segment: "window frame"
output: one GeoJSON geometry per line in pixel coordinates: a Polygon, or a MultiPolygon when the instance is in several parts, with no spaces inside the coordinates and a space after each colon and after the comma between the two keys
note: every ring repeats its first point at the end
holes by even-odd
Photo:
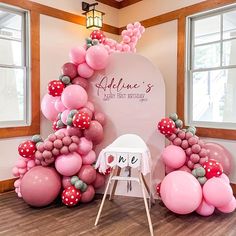
{"type": "Polygon", "coordinates": [[[25,136],[29,136],[40,132],[40,17],[39,13],[30,10],[29,8],[25,9],[18,6],[9,5],[4,3],[0,3],[1,8],[11,9],[22,12],[27,15],[26,17],[26,21],[28,20],[29,27],[24,26],[25,30],[27,30],[25,35],[29,35],[28,39],[24,37],[24,42],[25,44],[27,39],[29,47],[25,47],[25,56],[26,54],[24,65],[26,70],[25,75],[27,75],[29,80],[28,81],[26,90],[30,91],[25,97],[27,110],[30,111],[30,114],[25,114],[27,119],[25,124],[14,125],[14,127],[0,127],[0,138],[5,138],[25,136]]]}

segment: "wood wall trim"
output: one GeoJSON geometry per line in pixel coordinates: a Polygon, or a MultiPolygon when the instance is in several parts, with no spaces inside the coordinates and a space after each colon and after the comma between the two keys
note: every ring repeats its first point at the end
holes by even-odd
{"type": "Polygon", "coordinates": [[[143,0],[124,0],[120,2],[118,2],[114,0],[95,0],[101,3],[105,4],[118,9],[122,9],[123,8],[134,4],[143,0]]]}
{"type": "Polygon", "coordinates": [[[13,178],[15,179],[9,179],[1,181],[0,182],[0,193],[2,193],[14,190],[14,183],[17,178],[13,178]]]}
{"type": "MultiPolygon", "coordinates": [[[[1,0],[0,2],[8,4],[26,9],[31,11],[32,12],[36,12],[39,14],[45,15],[59,19],[73,23],[85,26],[85,17],[71,13],[61,10],[31,1],[25,0],[1,0]]],[[[119,28],[108,24],[103,24],[103,26],[102,30],[106,32],[118,35],[119,33],[119,28]]]]}

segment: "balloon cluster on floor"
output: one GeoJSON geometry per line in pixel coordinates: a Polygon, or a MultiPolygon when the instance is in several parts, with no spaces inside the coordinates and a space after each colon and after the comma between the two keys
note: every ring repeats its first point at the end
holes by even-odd
{"type": "Polygon", "coordinates": [[[97,71],[105,69],[109,62],[109,55],[113,52],[134,52],[136,44],[144,30],[140,23],[136,23],[127,25],[127,31],[124,35],[122,42],[119,44],[113,40],[106,37],[102,31],[94,30],[86,41],[85,45],[72,48],[69,54],[70,62],[65,63],[61,69],[61,73],[58,79],[50,81],[47,88],[48,93],[43,98],[41,102],[41,110],[43,114],[52,124],[53,132],[44,140],[38,135],[33,136],[31,140],[27,140],[19,145],[18,150],[20,156],[17,160],[16,164],[12,171],[14,176],[18,178],[14,184],[16,193],[23,198],[25,202],[32,206],[38,207],[42,207],[52,203],[60,194],[63,203],[68,206],[74,206],[81,202],[85,203],[91,201],[95,195],[95,190],[101,188],[105,182],[105,176],[111,172],[108,168],[105,173],[99,173],[94,167],[97,156],[93,149],[95,145],[101,143],[103,139],[103,128],[105,124],[105,115],[101,112],[96,111],[93,103],[88,100],[88,92],[89,80],[94,74],[97,71]]]}
{"type": "Polygon", "coordinates": [[[156,188],[158,194],[167,208],[173,212],[180,214],[188,214],[195,211],[202,216],[209,216],[213,214],[216,209],[224,213],[232,213],[236,208],[236,200],[233,193],[228,176],[232,170],[232,156],[224,147],[216,143],[210,142],[205,142],[196,135],[196,129],[194,126],[183,130],[183,122],[179,119],[177,114],[171,114],[170,116],[161,120],[158,124],[158,129],[171,143],[162,152],[161,156],[166,168],[166,175],[162,182],[157,185],[156,188]]]}

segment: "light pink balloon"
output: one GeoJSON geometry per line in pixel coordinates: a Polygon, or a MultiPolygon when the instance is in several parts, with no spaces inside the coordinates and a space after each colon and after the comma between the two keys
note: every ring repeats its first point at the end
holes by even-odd
{"type": "Polygon", "coordinates": [[[58,172],[62,175],[67,176],[71,176],[77,174],[80,169],[82,165],[82,160],[80,155],[75,152],[74,153],[70,153],[66,155],[61,155],[58,157],[57,158],[55,162],[55,167],[58,172]]]}
{"type": "Polygon", "coordinates": [[[162,158],[166,166],[176,169],[179,168],[184,165],[184,164],[186,160],[186,155],[182,148],[179,147],[174,145],[168,145],[163,151],[161,155],[162,158]]]}
{"type": "Polygon", "coordinates": [[[55,108],[58,112],[62,112],[66,110],[66,108],[63,104],[60,97],[57,97],[57,100],[55,102],[55,108]]]}
{"type": "Polygon", "coordinates": [[[101,70],[105,68],[106,68],[107,65],[109,60],[108,61],[109,56],[107,50],[103,47],[105,46],[99,45],[95,45],[97,46],[93,46],[88,49],[86,55],[86,61],[87,63],[92,69],[97,70],[101,70]]]}
{"type": "Polygon", "coordinates": [[[91,165],[95,163],[96,159],[96,154],[92,149],[89,153],[83,156],[80,157],[82,157],[82,161],[83,165],[88,164],[86,165],[91,165]]]}
{"type": "Polygon", "coordinates": [[[71,62],[72,62],[77,65],[83,63],[85,61],[86,49],[85,51],[84,47],[78,46],[79,47],[75,47],[71,49],[69,55],[71,62]]]}
{"type": "Polygon", "coordinates": [[[70,112],[69,108],[68,110],[67,108],[66,110],[62,112],[61,117],[61,121],[66,125],[67,125],[66,121],[67,121],[68,116],[70,112]]]}
{"type": "Polygon", "coordinates": [[[236,207],[236,201],[235,197],[232,197],[231,201],[227,204],[221,207],[218,207],[217,209],[222,212],[225,213],[230,213],[235,211],[236,207]]]}
{"type": "Polygon", "coordinates": [[[22,158],[23,159],[19,158],[16,163],[16,166],[19,168],[25,168],[27,165],[26,161],[22,158]]]}
{"type": "Polygon", "coordinates": [[[84,137],[83,136],[80,140],[79,145],[78,143],[78,148],[77,152],[82,155],[86,155],[87,154],[91,151],[93,147],[93,143],[89,140],[84,137]]]}
{"type": "Polygon", "coordinates": [[[55,108],[55,102],[57,101],[57,97],[54,97],[48,94],[45,94],[41,102],[41,110],[43,114],[48,120],[52,121],[56,120],[58,113],[58,112],[55,108]]]}
{"type": "Polygon", "coordinates": [[[196,210],[197,213],[202,216],[209,216],[213,214],[215,209],[215,207],[214,206],[209,204],[203,199],[200,205],[196,210]]]}
{"type": "Polygon", "coordinates": [[[231,186],[223,180],[220,178],[214,177],[212,178],[207,180],[203,187],[203,191],[204,199],[210,204],[216,207],[222,207],[228,204],[231,200],[233,196],[233,192],[231,186]]]}
{"type": "Polygon", "coordinates": [[[96,190],[97,189],[103,187],[105,184],[105,176],[97,172],[96,173],[96,178],[94,182],[92,184],[96,190]]]}
{"type": "Polygon", "coordinates": [[[73,79],[72,84],[80,85],[82,87],[86,90],[88,89],[89,85],[88,80],[84,78],[80,77],[77,77],[73,79]]]}
{"type": "Polygon", "coordinates": [[[178,214],[188,214],[196,210],[199,206],[202,200],[202,191],[201,186],[198,181],[193,175],[188,173],[184,171],[174,171],[167,175],[163,180],[161,184],[161,189],[160,191],[162,200],[167,208],[172,211],[178,214]]]}
{"type": "Polygon", "coordinates": [[[223,173],[222,172],[221,176],[217,177],[219,178],[226,182],[226,183],[230,184],[230,181],[227,175],[223,173]]]}
{"type": "Polygon", "coordinates": [[[79,76],[83,77],[81,78],[85,78],[87,79],[93,76],[94,72],[94,71],[91,67],[87,66],[89,65],[85,62],[83,63],[77,66],[79,67],[77,68],[79,76]]]}
{"type": "Polygon", "coordinates": [[[38,166],[36,166],[28,171],[24,176],[21,181],[20,190],[23,198],[25,202],[32,206],[39,207],[41,207],[46,206],[54,201],[58,195],[60,191],[61,187],[61,180],[59,175],[54,168],[38,166]]]}
{"type": "Polygon", "coordinates": [[[211,142],[207,142],[206,144],[205,142],[205,147],[208,151],[208,155],[209,159],[214,159],[219,162],[222,166],[225,174],[228,175],[232,172],[232,162],[233,158],[231,154],[226,148],[219,144],[211,142]]]}
{"type": "Polygon", "coordinates": [[[125,35],[123,38],[123,42],[125,43],[129,43],[131,40],[131,38],[130,37],[125,35]]]}
{"type": "Polygon", "coordinates": [[[78,174],[79,179],[86,183],[86,184],[90,184],[94,182],[96,178],[96,171],[93,166],[89,165],[83,165],[80,170],[78,174]]]}
{"type": "Polygon", "coordinates": [[[64,189],[65,189],[72,186],[71,181],[70,183],[71,177],[65,176],[63,176],[62,181],[62,185],[64,189]]]}
{"type": "Polygon", "coordinates": [[[84,106],[87,102],[88,101],[88,97],[87,93],[81,86],[77,85],[68,85],[63,91],[62,96],[61,94],[61,99],[63,103],[63,105],[69,109],[77,109],[84,106]]]}
{"type": "Polygon", "coordinates": [[[88,185],[88,187],[86,191],[82,193],[81,197],[80,202],[85,203],[91,202],[93,199],[95,195],[95,191],[93,186],[92,185],[88,185]]]}
{"type": "Polygon", "coordinates": [[[103,128],[102,126],[98,121],[92,120],[90,124],[90,127],[84,131],[84,135],[87,139],[91,140],[94,144],[96,144],[100,143],[103,139],[104,137],[103,128]]]}

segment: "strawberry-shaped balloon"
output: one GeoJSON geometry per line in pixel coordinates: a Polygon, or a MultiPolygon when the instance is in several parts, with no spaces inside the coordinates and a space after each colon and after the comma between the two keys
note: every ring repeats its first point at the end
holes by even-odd
{"type": "Polygon", "coordinates": [[[163,134],[168,136],[176,132],[177,129],[176,128],[175,124],[173,120],[169,118],[163,118],[158,124],[158,130],[163,134]]]}
{"type": "Polygon", "coordinates": [[[91,119],[88,113],[84,112],[79,112],[75,114],[73,118],[73,126],[81,129],[88,129],[90,127],[91,119]]]}
{"type": "Polygon", "coordinates": [[[81,198],[81,191],[75,188],[74,186],[71,186],[67,188],[62,192],[62,200],[63,204],[65,204],[67,206],[71,207],[77,205],[81,198]]]}
{"type": "Polygon", "coordinates": [[[100,42],[98,43],[103,43],[106,38],[103,32],[99,30],[95,30],[90,34],[90,38],[93,40],[96,39],[100,42]]]}
{"type": "Polygon", "coordinates": [[[62,93],[65,87],[65,84],[63,83],[59,80],[52,80],[54,81],[50,81],[48,84],[48,94],[55,97],[56,96],[61,96],[62,93]]]}
{"type": "Polygon", "coordinates": [[[26,141],[22,143],[18,146],[18,149],[19,155],[25,158],[30,158],[34,157],[34,155],[36,151],[36,146],[34,142],[30,140],[26,141]]]}
{"type": "Polygon", "coordinates": [[[203,163],[203,165],[202,165],[205,170],[206,173],[205,176],[208,180],[209,179],[213,177],[219,177],[223,172],[223,168],[221,164],[217,161],[213,159],[209,159],[209,160],[203,163]]]}

